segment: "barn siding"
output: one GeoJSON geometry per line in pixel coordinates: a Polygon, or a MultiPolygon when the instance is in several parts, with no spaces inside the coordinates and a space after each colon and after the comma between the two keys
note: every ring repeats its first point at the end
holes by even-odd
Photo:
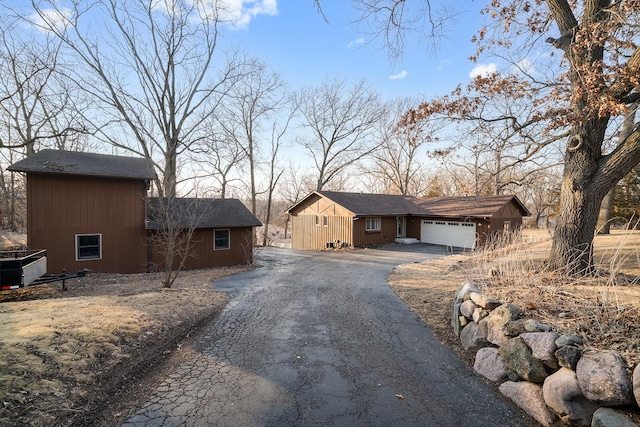
{"type": "Polygon", "coordinates": [[[348,216],[337,216],[301,214],[292,216],[292,248],[302,250],[319,250],[327,248],[327,243],[342,244],[352,246],[352,217],[348,216]],[[323,222],[326,217],[327,225],[325,226],[323,222]],[[318,220],[318,225],[315,224],[318,220]]]}
{"type": "Polygon", "coordinates": [[[397,236],[397,220],[395,216],[393,217],[381,217],[381,231],[366,231],[366,217],[361,217],[356,221],[354,221],[354,246],[364,246],[385,244],[394,242],[397,236]]]}
{"type": "MultiPolygon", "coordinates": [[[[184,267],[186,269],[199,269],[233,265],[248,264],[253,263],[253,253],[252,249],[253,233],[252,227],[230,228],[230,249],[214,250],[214,229],[201,229],[195,230],[192,239],[189,255],[184,267]]],[[[152,256],[152,264],[154,270],[160,270],[164,269],[164,256],[157,241],[152,240],[153,251],[152,256]]],[[[173,267],[178,268],[178,259],[173,267]]]]}
{"type": "Polygon", "coordinates": [[[47,174],[29,174],[27,180],[28,213],[27,218],[28,242],[29,249],[47,249],[47,273],[57,274],[64,269],[68,272],[74,272],[86,268],[96,272],[128,273],[145,271],[147,258],[144,210],[146,189],[144,180],[67,176],[47,174]],[[75,234],[102,234],[102,260],[76,261],[75,244],[75,234]]]}

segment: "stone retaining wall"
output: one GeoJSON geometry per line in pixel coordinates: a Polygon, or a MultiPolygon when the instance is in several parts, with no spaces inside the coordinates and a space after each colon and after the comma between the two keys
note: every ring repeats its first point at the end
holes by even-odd
{"type": "Polygon", "coordinates": [[[640,365],[636,366],[631,375],[625,359],[618,353],[611,351],[583,351],[581,338],[572,334],[558,335],[551,326],[524,317],[524,312],[520,307],[488,298],[473,284],[466,281],[458,291],[453,302],[452,326],[466,351],[476,352],[474,367],[477,373],[499,384],[499,390],[544,426],[557,425],[558,421],[568,425],[602,427],[615,427],[637,426],[629,416],[612,408],[628,407],[637,408],[640,403],[640,365]]]}

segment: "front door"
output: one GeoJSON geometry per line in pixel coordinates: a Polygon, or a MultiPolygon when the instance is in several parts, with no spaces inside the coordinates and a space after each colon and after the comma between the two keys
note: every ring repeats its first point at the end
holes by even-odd
{"type": "Polygon", "coordinates": [[[397,217],[397,237],[405,237],[406,235],[406,217],[397,217]]]}

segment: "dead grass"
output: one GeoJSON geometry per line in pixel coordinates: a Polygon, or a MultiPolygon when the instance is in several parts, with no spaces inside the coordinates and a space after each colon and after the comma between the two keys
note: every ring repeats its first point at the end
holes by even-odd
{"type": "Polygon", "coordinates": [[[82,281],[78,278],[68,281],[68,292],[61,292],[59,284],[39,285],[16,291],[2,291],[0,297],[0,350],[0,425],[64,425],[88,412],[101,410],[97,405],[110,386],[118,386],[116,379],[134,375],[137,364],[167,350],[175,340],[181,340],[204,319],[210,319],[222,310],[226,302],[223,294],[215,291],[212,284],[217,279],[247,269],[240,267],[183,272],[172,289],[162,289],[160,274],[114,275],[100,274],[90,275],[82,281]]]}
{"type": "Polygon", "coordinates": [[[594,258],[599,275],[578,278],[567,277],[546,269],[545,261],[551,249],[551,237],[547,231],[527,230],[512,244],[488,249],[439,261],[403,266],[390,275],[389,282],[398,295],[430,326],[441,340],[452,345],[458,345],[458,339],[451,333],[450,310],[454,294],[463,282],[469,280],[480,286],[485,293],[502,301],[516,304],[526,310],[526,315],[551,325],[560,333],[569,332],[579,334],[585,341],[585,348],[609,349],[618,351],[627,359],[630,368],[640,363],[640,334],[637,324],[640,314],[640,287],[636,278],[640,275],[640,232],[613,231],[611,235],[596,236],[594,258]]]}

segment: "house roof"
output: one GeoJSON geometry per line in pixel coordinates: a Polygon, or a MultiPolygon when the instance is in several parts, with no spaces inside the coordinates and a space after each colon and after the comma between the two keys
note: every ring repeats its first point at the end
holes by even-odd
{"type": "Polygon", "coordinates": [[[213,199],[179,198],[172,199],[150,198],[149,203],[147,229],[162,229],[171,221],[178,228],[184,228],[193,227],[197,229],[206,228],[228,228],[262,226],[261,222],[237,199],[213,199]]]}
{"type": "Polygon", "coordinates": [[[497,213],[504,205],[513,202],[519,210],[523,216],[529,216],[530,213],[518,198],[512,195],[499,195],[496,196],[434,197],[419,199],[415,199],[415,203],[421,207],[422,211],[422,215],[445,217],[470,217],[479,218],[490,217],[497,213]]]}
{"type": "Polygon", "coordinates": [[[304,200],[315,194],[329,199],[348,210],[357,216],[374,215],[389,216],[414,214],[419,209],[413,202],[414,197],[410,196],[383,194],[344,192],[322,191],[315,191],[308,196],[304,200]]]}
{"type": "Polygon", "coordinates": [[[479,218],[490,217],[497,213],[504,205],[513,201],[523,216],[530,216],[529,212],[516,196],[510,195],[488,196],[450,197],[440,197],[418,198],[411,196],[383,194],[322,191],[314,191],[298,203],[287,210],[287,214],[311,197],[318,196],[329,199],[350,211],[356,216],[397,216],[401,215],[432,216],[456,218],[465,217],[474,217],[479,218]]]}
{"type": "Polygon", "coordinates": [[[30,173],[40,173],[122,178],[141,179],[157,179],[152,160],[144,158],[119,156],[91,153],[45,149],[25,158],[10,166],[7,170],[30,173]]]}

